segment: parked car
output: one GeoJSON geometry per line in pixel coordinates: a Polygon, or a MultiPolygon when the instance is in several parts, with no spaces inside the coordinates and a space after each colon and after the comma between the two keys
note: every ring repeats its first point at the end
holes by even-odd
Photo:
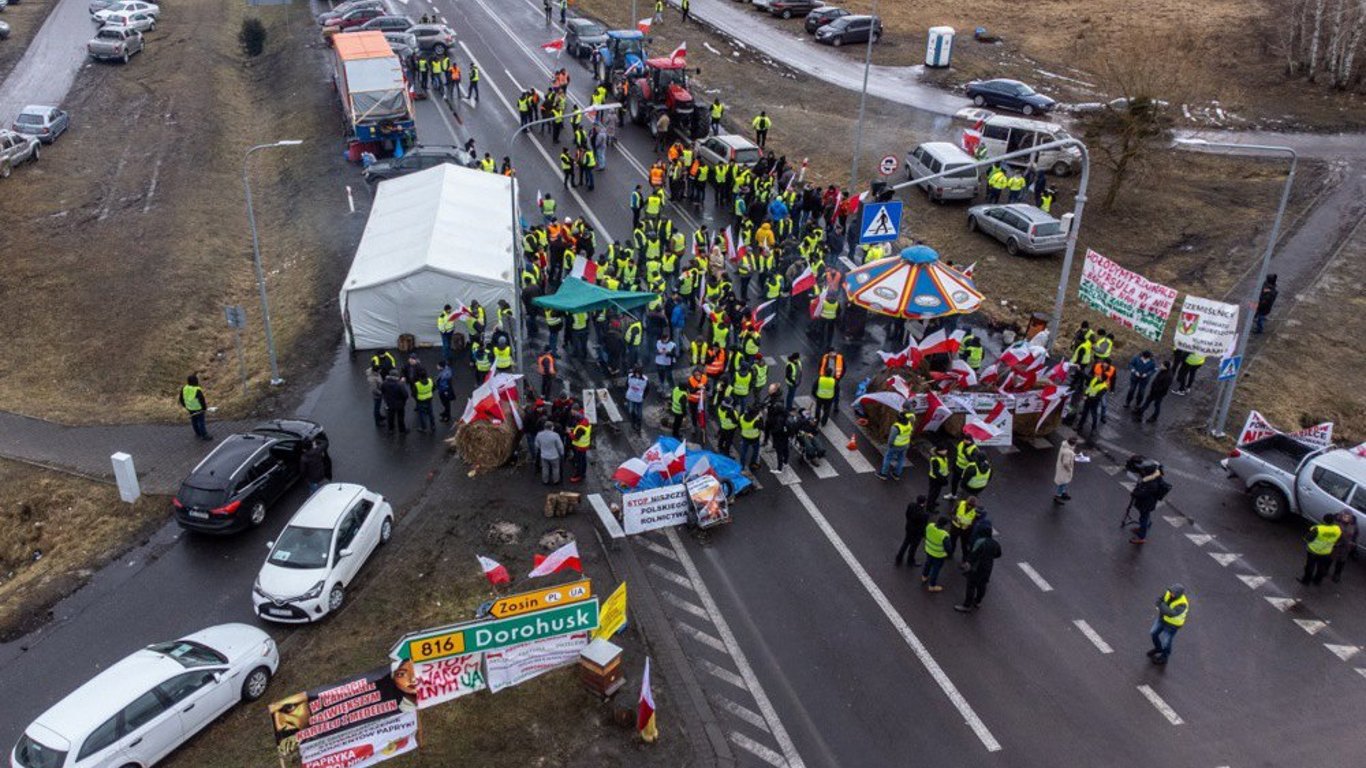
{"type": "Polygon", "coordinates": [[[431,146],[419,145],[405,152],[402,157],[377,160],[365,169],[363,173],[365,180],[370,183],[377,183],[382,180],[395,178],[446,163],[450,163],[469,168],[478,168],[478,161],[476,157],[463,149],[455,146],[431,146]]]}
{"type": "Polygon", "coordinates": [[[993,79],[991,80],[969,82],[966,87],[967,96],[979,107],[987,106],[1021,112],[1026,115],[1049,112],[1056,107],[1056,102],[1022,82],[1010,79],[993,79]]]}
{"type": "Polygon", "coordinates": [[[979,170],[972,166],[974,159],[958,146],[949,142],[926,142],[919,145],[906,156],[907,181],[946,171],[951,172],[946,176],[917,185],[927,193],[931,201],[940,202],[951,199],[974,199],[979,187],[979,170]]]}
{"type": "Polygon", "coordinates": [[[227,437],[195,467],[183,481],[173,501],[176,520],[182,527],[199,532],[227,533],[259,525],[264,521],[268,507],[294,485],[301,475],[301,456],[309,440],[320,440],[326,451],[327,438],[321,426],[313,422],[295,419],[271,421],[248,432],[227,437]]]}
{"type": "Polygon", "coordinates": [[[386,15],[386,10],[382,8],[367,7],[353,10],[333,19],[328,20],[323,26],[322,32],[325,37],[358,27],[374,19],[386,15]]]}
{"type": "Polygon", "coordinates": [[[785,19],[790,19],[796,16],[804,16],[824,5],[823,0],[769,0],[767,9],[770,14],[785,19]]]}
{"type": "Polygon", "coordinates": [[[137,32],[144,33],[154,31],[156,26],[156,17],[144,12],[128,12],[124,11],[114,12],[105,12],[107,16],[96,22],[108,26],[119,27],[136,30],[137,32]]]}
{"type": "MultiPolygon", "coordinates": [[[[981,125],[981,142],[990,157],[1060,141],[1071,138],[1070,134],[1059,124],[994,113],[981,108],[969,107],[958,112],[954,118],[967,125],[981,125]]],[[[1011,166],[1044,168],[1055,177],[1069,175],[1080,168],[1081,152],[1078,147],[1069,145],[1041,151],[1007,161],[1011,166]]]]}
{"type": "Polygon", "coordinates": [[[773,0],[750,0],[751,8],[761,11],[767,11],[770,3],[773,0]]]}
{"type": "Polygon", "coordinates": [[[152,766],[237,703],[260,700],[278,668],[279,656],[275,642],[261,629],[238,622],[211,627],[177,640],[151,645],[115,663],[44,712],[26,728],[11,752],[10,763],[17,768],[103,768],[107,766],[152,766]]]}
{"type": "Polygon", "coordinates": [[[385,6],[383,0],[351,0],[338,5],[331,10],[319,14],[315,17],[317,22],[321,26],[325,26],[328,21],[340,17],[353,10],[361,8],[377,8],[383,10],[385,6]]]}
{"type": "Polygon", "coordinates": [[[813,34],[820,28],[841,17],[852,15],[847,9],[835,6],[822,6],[808,13],[805,19],[804,26],[807,33],[813,34]]]}
{"type": "Polygon", "coordinates": [[[407,30],[416,37],[421,52],[431,52],[440,55],[446,54],[449,49],[454,46],[455,32],[448,26],[440,24],[418,24],[407,30]]]}
{"type": "Polygon", "coordinates": [[[865,15],[847,15],[835,19],[817,29],[814,36],[817,41],[838,47],[846,43],[867,42],[871,33],[873,42],[877,42],[881,37],[883,29],[879,18],[865,15]]]}
{"type": "Polygon", "coordinates": [[[712,165],[722,162],[744,166],[754,166],[761,158],[762,152],[758,146],[743,136],[732,134],[706,137],[695,142],[695,149],[701,159],[712,165]]]}
{"type": "Polygon", "coordinates": [[[305,623],[320,619],[340,609],[345,599],[345,590],[378,547],[391,539],[393,528],[393,514],[390,504],[381,496],[359,485],[336,483],[320,487],[296,513],[276,539],[268,545],[270,553],[263,564],[252,590],[253,609],[261,619],[290,623],[305,623]]]}
{"type": "Polygon", "coordinates": [[[347,31],[405,32],[414,25],[413,20],[407,16],[399,15],[384,15],[373,18],[357,27],[353,27],[347,31]]]}
{"type": "Polygon", "coordinates": [[[110,19],[114,14],[126,12],[141,12],[159,18],[160,9],[158,5],[140,0],[117,0],[108,4],[103,8],[94,11],[92,3],[92,15],[95,21],[100,24],[108,23],[110,19]]]}
{"type": "Polygon", "coordinates": [[[0,39],[7,39],[10,35],[10,27],[8,23],[4,21],[0,20],[0,39]]]}
{"type": "Polygon", "coordinates": [[[37,139],[44,144],[50,144],[69,127],[69,116],[67,112],[52,106],[30,105],[24,107],[17,116],[11,127],[14,132],[37,139]]]}
{"type": "Polygon", "coordinates": [[[23,135],[7,130],[0,129],[0,178],[8,178],[13,168],[26,161],[37,161],[40,155],[39,142],[37,138],[23,135]]]}
{"type": "Polygon", "coordinates": [[[595,21],[586,18],[576,17],[568,20],[565,31],[565,48],[567,53],[578,58],[586,58],[600,47],[606,44],[607,38],[607,30],[605,26],[595,21]]]}
{"type": "Polygon", "coordinates": [[[123,2],[123,0],[92,0],[89,4],[88,9],[92,17],[98,12],[118,3],[123,2]]]}
{"type": "MultiPolygon", "coordinates": [[[[1291,513],[1315,523],[1321,522],[1324,515],[1349,509],[1356,518],[1359,528],[1366,528],[1366,462],[1351,450],[1329,447],[1317,447],[1300,441],[1288,435],[1277,434],[1236,447],[1220,464],[1233,476],[1240,480],[1250,495],[1253,512],[1266,520],[1279,520],[1291,513]]],[[[1366,549],[1366,536],[1358,541],[1358,548],[1366,549]]]]}
{"type": "Polygon", "coordinates": [[[1035,206],[1021,203],[1008,204],[991,204],[972,206],[968,211],[968,228],[972,231],[981,231],[1004,243],[1007,253],[1013,256],[1023,252],[1032,255],[1046,255],[1064,250],[1067,236],[1060,221],[1035,206]]]}
{"type": "Polygon", "coordinates": [[[117,59],[127,64],[132,55],[143,51],[144,43],[142,34],[136,30],[125,27],[105,26],[98,30],[94,38],[87,43],[88,54],[98,60],[117,59]]]}
{"type": "Polygon", "coordinates": [[[418,51],[418,44],[415,36],[406,32],[385,32],[384,34],[393,51],[402,61],[406,61],[418,51]]]}

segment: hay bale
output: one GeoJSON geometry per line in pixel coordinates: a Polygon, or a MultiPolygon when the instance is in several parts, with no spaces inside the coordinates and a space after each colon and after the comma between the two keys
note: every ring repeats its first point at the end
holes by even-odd
{"type": "Polygon", "coordinates": [[[1040,413],[1016,414],[1013,425],[1013,434],[1018,437],[1036,437],[1050,434],[1060,426],[1065,408],[1060,406],[1054,409],[1047,419],[1040,423],[1039,419],[1040,413]]]}
{"type": "Polygon", "coordinates": [[[507,420],[500,423],[489,421],[477,421],[461,424],[453,436],[446,441],[449,448],[456,451],[466,463],[481,469],[489,469],[505,465],[512,456],[519,438],[519,431],[513,421],[507,420]]]}

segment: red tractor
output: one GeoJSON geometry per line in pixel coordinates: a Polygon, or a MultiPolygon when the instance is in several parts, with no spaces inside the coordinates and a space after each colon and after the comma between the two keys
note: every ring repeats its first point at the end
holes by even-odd
{"type": "Polygon", "coordinates": [[[683,59],[653,58],[645,61],[643,74],[637,71],[624,74],[628,83],[626,107],[632,122],[649,126],[654,133],[658,114],[668,112],[671,130],[687,139],[701,138],[708,134],[709,127],[704,111],[698,108],[688,87],[686,66],[683,59]]]}

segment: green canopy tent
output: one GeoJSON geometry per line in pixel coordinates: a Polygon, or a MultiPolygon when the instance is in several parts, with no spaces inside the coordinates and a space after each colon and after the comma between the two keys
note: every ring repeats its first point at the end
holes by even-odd
{"type": "Polygon", "coordinates": [[[551,295],[536,297],[532,302],[536,307],[570,313],[592,312],[604,309],[613,308],[625,312],[645,306],[657,298],[657,294],[649,292],[625,291],[613,290],[572,277],[567,277],[561,284],[557,292],[551,295]]]}

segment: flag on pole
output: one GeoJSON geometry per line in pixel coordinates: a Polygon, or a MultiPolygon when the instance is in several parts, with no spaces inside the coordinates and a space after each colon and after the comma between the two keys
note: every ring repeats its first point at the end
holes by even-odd
{"type": "Polygon", "coordinates": [[[731,227],[728,226],[724,231],[724,238],[728,260],[732,263],[738,262],[737,249],[732,234],[731,227]]]}
{"type": "Polygon", "coordinates": [[[960,271],[962,275],[970,279],[975,279],[974,274],[976,263],[976,261],[964,269],[960,271]]]}
{"type": "Polygon", "coordinates": [[[541,47],[546,53],[557,51],[562,51],[565,45],[565,38],[563,37],[542,44],[541,47]]]}
{"type": "Polygon", "coordinates": [[[761,330],[774,318],[775,314],[771,313],[763,316],[763,312],[777,301],[775,298],[762,303],[753,309],[751,313],[751,321],[756,330],[761,330]]]}
{"type": "Polygon", "coordinates": [[[586,282],[596,284],[596,277],[598,265],[595,261],[589,259],[582,255],[575,257],[570,275],[586,282]]]}
{"type": "Polygon", "coordinates": [[[654,743],[658,737],[656,718],[656,711],[651,687],[650,668],[650,659],[647,655],[639,699],[636,729],[645,743],[654,743]]]}
{"type": "Polygon", "coordinates": [[[670,55],[670,60],[673,61],[680,59],[684,59],[686,56],[686,41],[683,41],[670,55]]]}
{"type": "Polygon", "coordinates": [[[650,464],[641,458],[633,457],[622,463],[611,477],[613,481],[627,488],[636,488],[642,479],[649,471],[650,464]]]}
{"type": "Polygon", "coordinates": [[[477,558],[484,575],[492,585],[496,586],[510,583],[511,579],[506,567],[492,559],[478,554],[477,558]]]}
{"type": "Polygon", "coordinates": [[[686,478],[689,479],[703,475],[707,475],[716,476],[716,471],[712,468],[708,457],[704,455],[696,462],[692,468],[687,471],[686,478]]]}
{"type": "Polygon", "coordinates": [[[638,21],[636,25],[637,28],[642,34],[649,35],[652,24],[652,18],[646,18],[638,21]]]}
{"type": "Polygon", "coordinates": [[[879,403],[888,407],[895,411],[900,412],[906,404],[907,398],[903,395],[894,391],[879,391],[865,394],[857,398],[856,402],[861,404],[864,403],[874,402],[879,403]]]}
{"type": "Polygon", "coordinates": [[[926,396],[926,409],[922,429],[927,432],[937,430],[953,413],[934,392],[928,392],[926,396]]]}
{"type": "Polygon", "coordinates": [[[791,289],[791,295],[795,296],[815,287],[816,283],[816,276],[808,264],[804,269],[793,281],[791,289]]]}
{"type": "Polygon", "coordinates": [[[571,569],[582,573],[581,564],[576,541],[570,541],[547,556],[538,554],[534,556],[534,567],[527,578],[531,578],[549,575],[565,569],[571,569]]]}
{"type": "Polygon", "coordinates": [[[686,466],[686,443],[680,440],[678,444],[671,452],[661,452],[661,463],[660,470],[662,475],[667,479],[671,478],[684,473],[686,466]]]}

